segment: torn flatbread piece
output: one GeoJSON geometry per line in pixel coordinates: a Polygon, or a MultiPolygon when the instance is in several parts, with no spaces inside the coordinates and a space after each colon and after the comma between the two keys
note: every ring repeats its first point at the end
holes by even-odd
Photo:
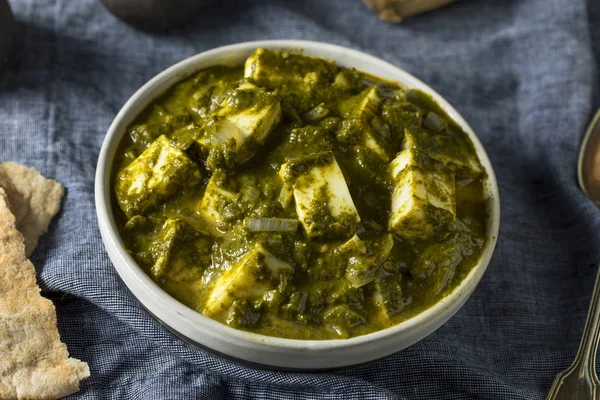
{"type": "Polygon", "coordinates": [[[57,399],[79,391],[79,382],[90,375],[88,365],[84,362],[69,357],[66,346],[60,340],[56,322],[56,314],[53,302],[40,296],[40,290],[36,283],[35,268],[26,255],[23,237],[16,227],[16,219],[9,209],[7,192],[0,187],[0,399],[57,399]]]}
{"type": "Polygon", "coordinates": [[[12,162],[1,162],[0,167],[0,185],[6,192],[12,213],[16,219],[16,226],[23,236],[25,241],[25,252],[29,258],[37,246],[39,238],[47,231],[51,220],[60,208],[60,203],[64,193],[64,189],[60,183],[43,177],[37,170],[12,162]]]}
{"type": "Polygon", "coordinates": [[[2,174],[0,174],[0,188],[4,189],[5,194],[7,198],[11,211],[17,221],[22,220],[28,211],[28,202],[21,200],[21,196],[17,190],[12,184],[10,179],[2,174]]]}

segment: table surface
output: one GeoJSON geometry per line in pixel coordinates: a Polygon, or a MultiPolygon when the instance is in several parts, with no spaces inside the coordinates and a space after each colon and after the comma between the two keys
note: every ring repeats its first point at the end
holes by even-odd
{"type": "Polygon", "coordinates": [[[342,399],[396,398],[417,399],[543,399],[556,373],[568,366],[573,359],[582,329],[600,252],[600,210],[582,194],[576,183],[576,159],[584,128],[598,105],[598,58],[600,51],[600,4],[582,0],[463,0],[442,9],[394,25],[377,20],[360,0],[218,1],[191,22],[166,34],[146,34],[124,25],[94,0],[10,0],[18,24],[18,52],[15,66],[0,75],[0,158],[30,165],[67,187],[62,209],[33,256],[44,295],[52,299],[57,307],[59,330],[72,355],[89,363],[92,375],[73,398],[191,398],[228,399],[284,397],[342,399]],[[389,358],[354,369],[333,373],[284,373],[261,371],[222,361],[177,339],[147,314],[119,280],[103,248],[96,221],[93,194],[96,161],[105,132],[121,106],[135,90],[160,71],[186,57],[217,46],[253,39],[312,39],[344,45],[378,56],[416,75],[446,97],[469,122],[487,149],[498,178],[502,207],[501,231],[492,263],[471,299],[446,325],[421,342],[389,358]]]}

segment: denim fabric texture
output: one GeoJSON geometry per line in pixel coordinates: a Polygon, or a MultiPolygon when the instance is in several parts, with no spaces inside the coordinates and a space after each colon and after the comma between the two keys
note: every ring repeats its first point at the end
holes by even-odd
{"type": "Polygon", "coordinates": [[[574,357],[584,323],[600,253],[600,211],[581,191],[576,184],[576,161],[582,135],[599,102],[600,2],[588,0],[464,0],[397,24],[382,23],[360,0],[217,0],[192,21],[167,33],[151,34],[135,30],[114,17],[96,0],[10,0],[18,28],[16,63],[0,74],[0,160],[24,163],[61,182],[67,191],[60,211],[32,257],[44,295],[56,304],[60,332],[72,356],[88,362],[92,373],[72,399],[526,399],[544,399],[556,373],[568,366],[574,357]],[[222,360],[180,341],[149,315],[121,282],[106,254],[99,234],[94,204],[94,174],[101,143],[117,111],[137,89],[156,74],[184,58],[221,45],[259,39],[303,39],[329,42],[361,50],[395,64],[422,79],[450,101],[472,126],[486,148],[496,171],[501,195],[501,230],[492,262],[470,301],[447,323],[428,338],[388,358],[353,369],[324,373],[287,373],[258,370],[222,360]]]}

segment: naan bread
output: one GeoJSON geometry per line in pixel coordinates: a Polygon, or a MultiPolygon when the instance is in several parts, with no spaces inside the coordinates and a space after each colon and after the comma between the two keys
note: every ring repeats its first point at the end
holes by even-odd
{"type": "Polygon", "coordinates": [[[4,189],[7,195],[11,210],[16,219],[16,226],[23,236],[25,241],[25,249],[27,257],[31,256],[38,243],[39,238],[47,231],[51,220],[60,208],[60,203],[64,193],[64,189],[60,183],[43,177],[37,170],[12,162],[1,162],[0,167],[0,187],[4,189]]]}
{"type": "MultiPolygon", "coordinates": [[[[7,190],[0,188],[0,399],[57,399],[79,391],[79,382],[90,375],[89,369],[86,363],[69,357],[66,346],[61,342],[56,324],[56,312],[52,302],[42,297],[36,282],[36,276],[34,267],[25,254],[25,246],[23,237],[16,227],[16,219],[9,207],[7,190]]],[[[36,199],[38,194],[30,193],[30,199],[36,199]]]]}

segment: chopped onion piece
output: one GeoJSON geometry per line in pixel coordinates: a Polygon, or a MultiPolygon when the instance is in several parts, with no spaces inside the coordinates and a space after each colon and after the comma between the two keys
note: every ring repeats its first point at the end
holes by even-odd
{"type": "Polygon", "coordinates": [[[290,184],[286,183],[285,182],[281,190],[278,200],[284,209],[287,208],[291,201],[293,196],[293,188],[290,184]]]}
{"type": "Polygon", "coordinates": [[[442,117],[437,114],[433,112],[429,112],[426,116],[423,122],[423,126],[435,132],[439,132],[443,130],[446,126],[446,121],[442,117]]]}
{"type": "Polygon", "coordinates": [[[245,200],[252,204],[256,204],[254,203],[259,199],[260,195],[260,193],[259,189],[253,186],[251,186],[247,188],[247,189],[244,193],[245,200]]]}
{"type": "Polygon", "coordinates": [[[320,120],[324,118],[329,115],[329,109],[325,107],[323,103],[322,103],[304,114],[303,119],[308,122],[312,122],[320,120]]]}
{"type": "Polygon", "coordinates": [[[294,219],[272,218],[248,218],[248,227],[249,231],[254,232],[293,232],[297,230],[298,226],[298,220],[294,219]]]}
{"type": "Polygon", "coordinates": [[[339,87],[343,90],[349,90],[351,87],[351,83],[342,71],[336,75],[334,82],[334,85],[339,87]]]}
{"type": "Polygon", "coordinates": [[[422,95],[417,91],[409,90],[405,92],[405,96],[406,100],[414,104],[418,105],[421,101],[422,99],[422,95]]]}

